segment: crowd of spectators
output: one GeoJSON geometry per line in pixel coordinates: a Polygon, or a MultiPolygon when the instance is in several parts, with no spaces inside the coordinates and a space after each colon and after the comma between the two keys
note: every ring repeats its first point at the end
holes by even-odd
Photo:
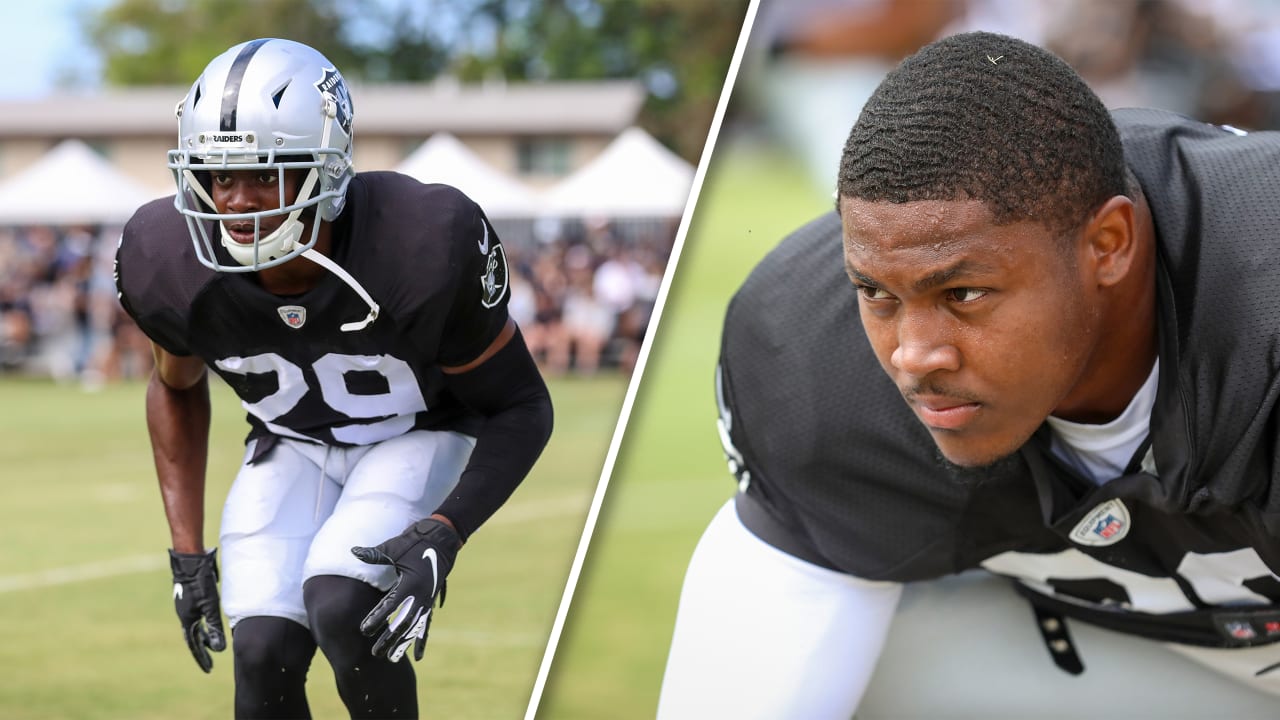
{"type": "Polygon", "coordinates": [[[617,367],[629,374],[633,368],[652,313],[674,237],[674,224],[654,223],[642,225],[646,230],[619,237],[612,222],[575,224],[575,231],[557,234],[548,242],[538,242],[511,250],[511,292],[510,311],[523,331],[528,345],[546,373],[553,376],[572,371],[589,375],[602,367],[617,367]]]}
{"type": "Polygon", "coordinates": [[[145,339],[118,305],[111,279],[117,228],[32,226],[0,229],[0,371],[48,375],[60,381],[78,381],[92,389],[111,379],[145,376],[151,369],[151,355],[145,339]]]}
{"type": "MultiPolygon", "coordinates": [[[[631,372],[652,311],[674,235],[674,226],[668,223],[641,223],[621,235],[613,222],[559,224],[551,238],[507,244],[510,272],[510,312],[520,325],[530,347],[548,375],[591,374],[605,367],[631,372]]],[[[50,376],[59,381],[80,383],[90,390],[115,380],[146,377],[152,368],[149,343],[116,301],[112,273],[118,227],[34,227],[0,228],[0,372],[50,376]]]]}

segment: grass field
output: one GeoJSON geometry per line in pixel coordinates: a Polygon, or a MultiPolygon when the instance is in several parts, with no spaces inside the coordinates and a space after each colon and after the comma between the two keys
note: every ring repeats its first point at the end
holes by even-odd
{"type": "Polygon", "coordinates": [[[787,158],[762,146],[722,141],[707,178],[658,331],[570,613],[538,714],[538,718],[653,718],[683,572],[698,537],[715,511],[733,492],[715,429],[716,410],[712,382],[723,314],[728,299],[760,257],[786,233],[830,207],[830,202],[814,191],[800,168],[787,158]]]}
{"type": "MultiPolygon", "coordinates": [[[[143,384],[122,384],[89,395],[78,388],[39,381],[0,380],[0,572],[0,718],[11,720],[82,718],[226,718],[232,715],[231,652],[216,654],[213,674],[201,674],[187,651],[171,604],[166,552],[169,538],[155,483],[143,415],[143,384]]],[[[461,718],[519,718],[523,713],[616,420],[626,381],[616,374],[587,379],[561,379],[550,384],[556,408],[556,432],[537,467],[509,503],[468,544],[451,576],[449,602],[433,625],[425,659],[417,666],[423,716],[461,718]]],[[[221,503],[237,468],[247,424],[231,391],[216,383],[205,542],[215,543],[221,503]]],[[[345,717],[327,664],[317,655],[308,684],[316,718],[345,717]]]]}

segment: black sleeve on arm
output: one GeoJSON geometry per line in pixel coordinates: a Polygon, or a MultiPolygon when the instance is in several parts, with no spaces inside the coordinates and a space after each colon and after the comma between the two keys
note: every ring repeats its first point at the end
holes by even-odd
{"type": "Polygon", "coordinates": [[[553,422],[552,404],[545,384],[518,329],[503,348],[475,368],[462,373],[445,375],[447,387],[465,404],[485,416],[485,422],[477,437],[477,443],[455,489],[436,511],[453,522],[464,541],[505,502],[533,466],[549,438],[553,422]]]}

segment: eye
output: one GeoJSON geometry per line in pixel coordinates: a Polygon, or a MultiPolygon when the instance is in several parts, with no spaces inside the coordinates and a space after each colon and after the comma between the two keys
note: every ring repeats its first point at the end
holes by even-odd
{"type": "Polygon", "coordinates": [[[986,296],[990,291],[977,288],[954,288],[946,291],[949,298],[954,301],[960,303],[968,303],[976,301],[986,296]]]}
{"type": "Polygon", "coordinates": [[[231,183],[231,176],[226,173],[212,173],[212,182],[216,185],[224,187],[231,183]]]}
{"type": "Polygon", "coordinates": [[[892,295],[880,288],[868,285],[857,285],[856,289],[863,298],[869,300],[887,300],[894,299],[892,295]]]}
{"type": "Polygon", "coordinates": [[[270,185],[275,185],[278,181],[278,175],[274,172],[263,172],[258,177],[258,181],[263,184],[270,185]]]}

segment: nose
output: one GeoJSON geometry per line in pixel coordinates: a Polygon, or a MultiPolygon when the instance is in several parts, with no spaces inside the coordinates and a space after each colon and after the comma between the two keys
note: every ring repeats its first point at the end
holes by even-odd
{"type": "Polygon", "coordinates": [[[961,356],[945,320],[932,313],[924,313],[903,318],[898,327],[898,342],[890,357],[891,365],[901,373],[914,378],[922,378],[938,371],[958,371],[961,365],[961,356]]]}
{"type": "Polygon", "coordinates": [[[253,192],[252,184],[239,178],[233,178],[223,190],[227,213],[240,213],[253,212],[260,209],[257,193],[253,192]]]}

